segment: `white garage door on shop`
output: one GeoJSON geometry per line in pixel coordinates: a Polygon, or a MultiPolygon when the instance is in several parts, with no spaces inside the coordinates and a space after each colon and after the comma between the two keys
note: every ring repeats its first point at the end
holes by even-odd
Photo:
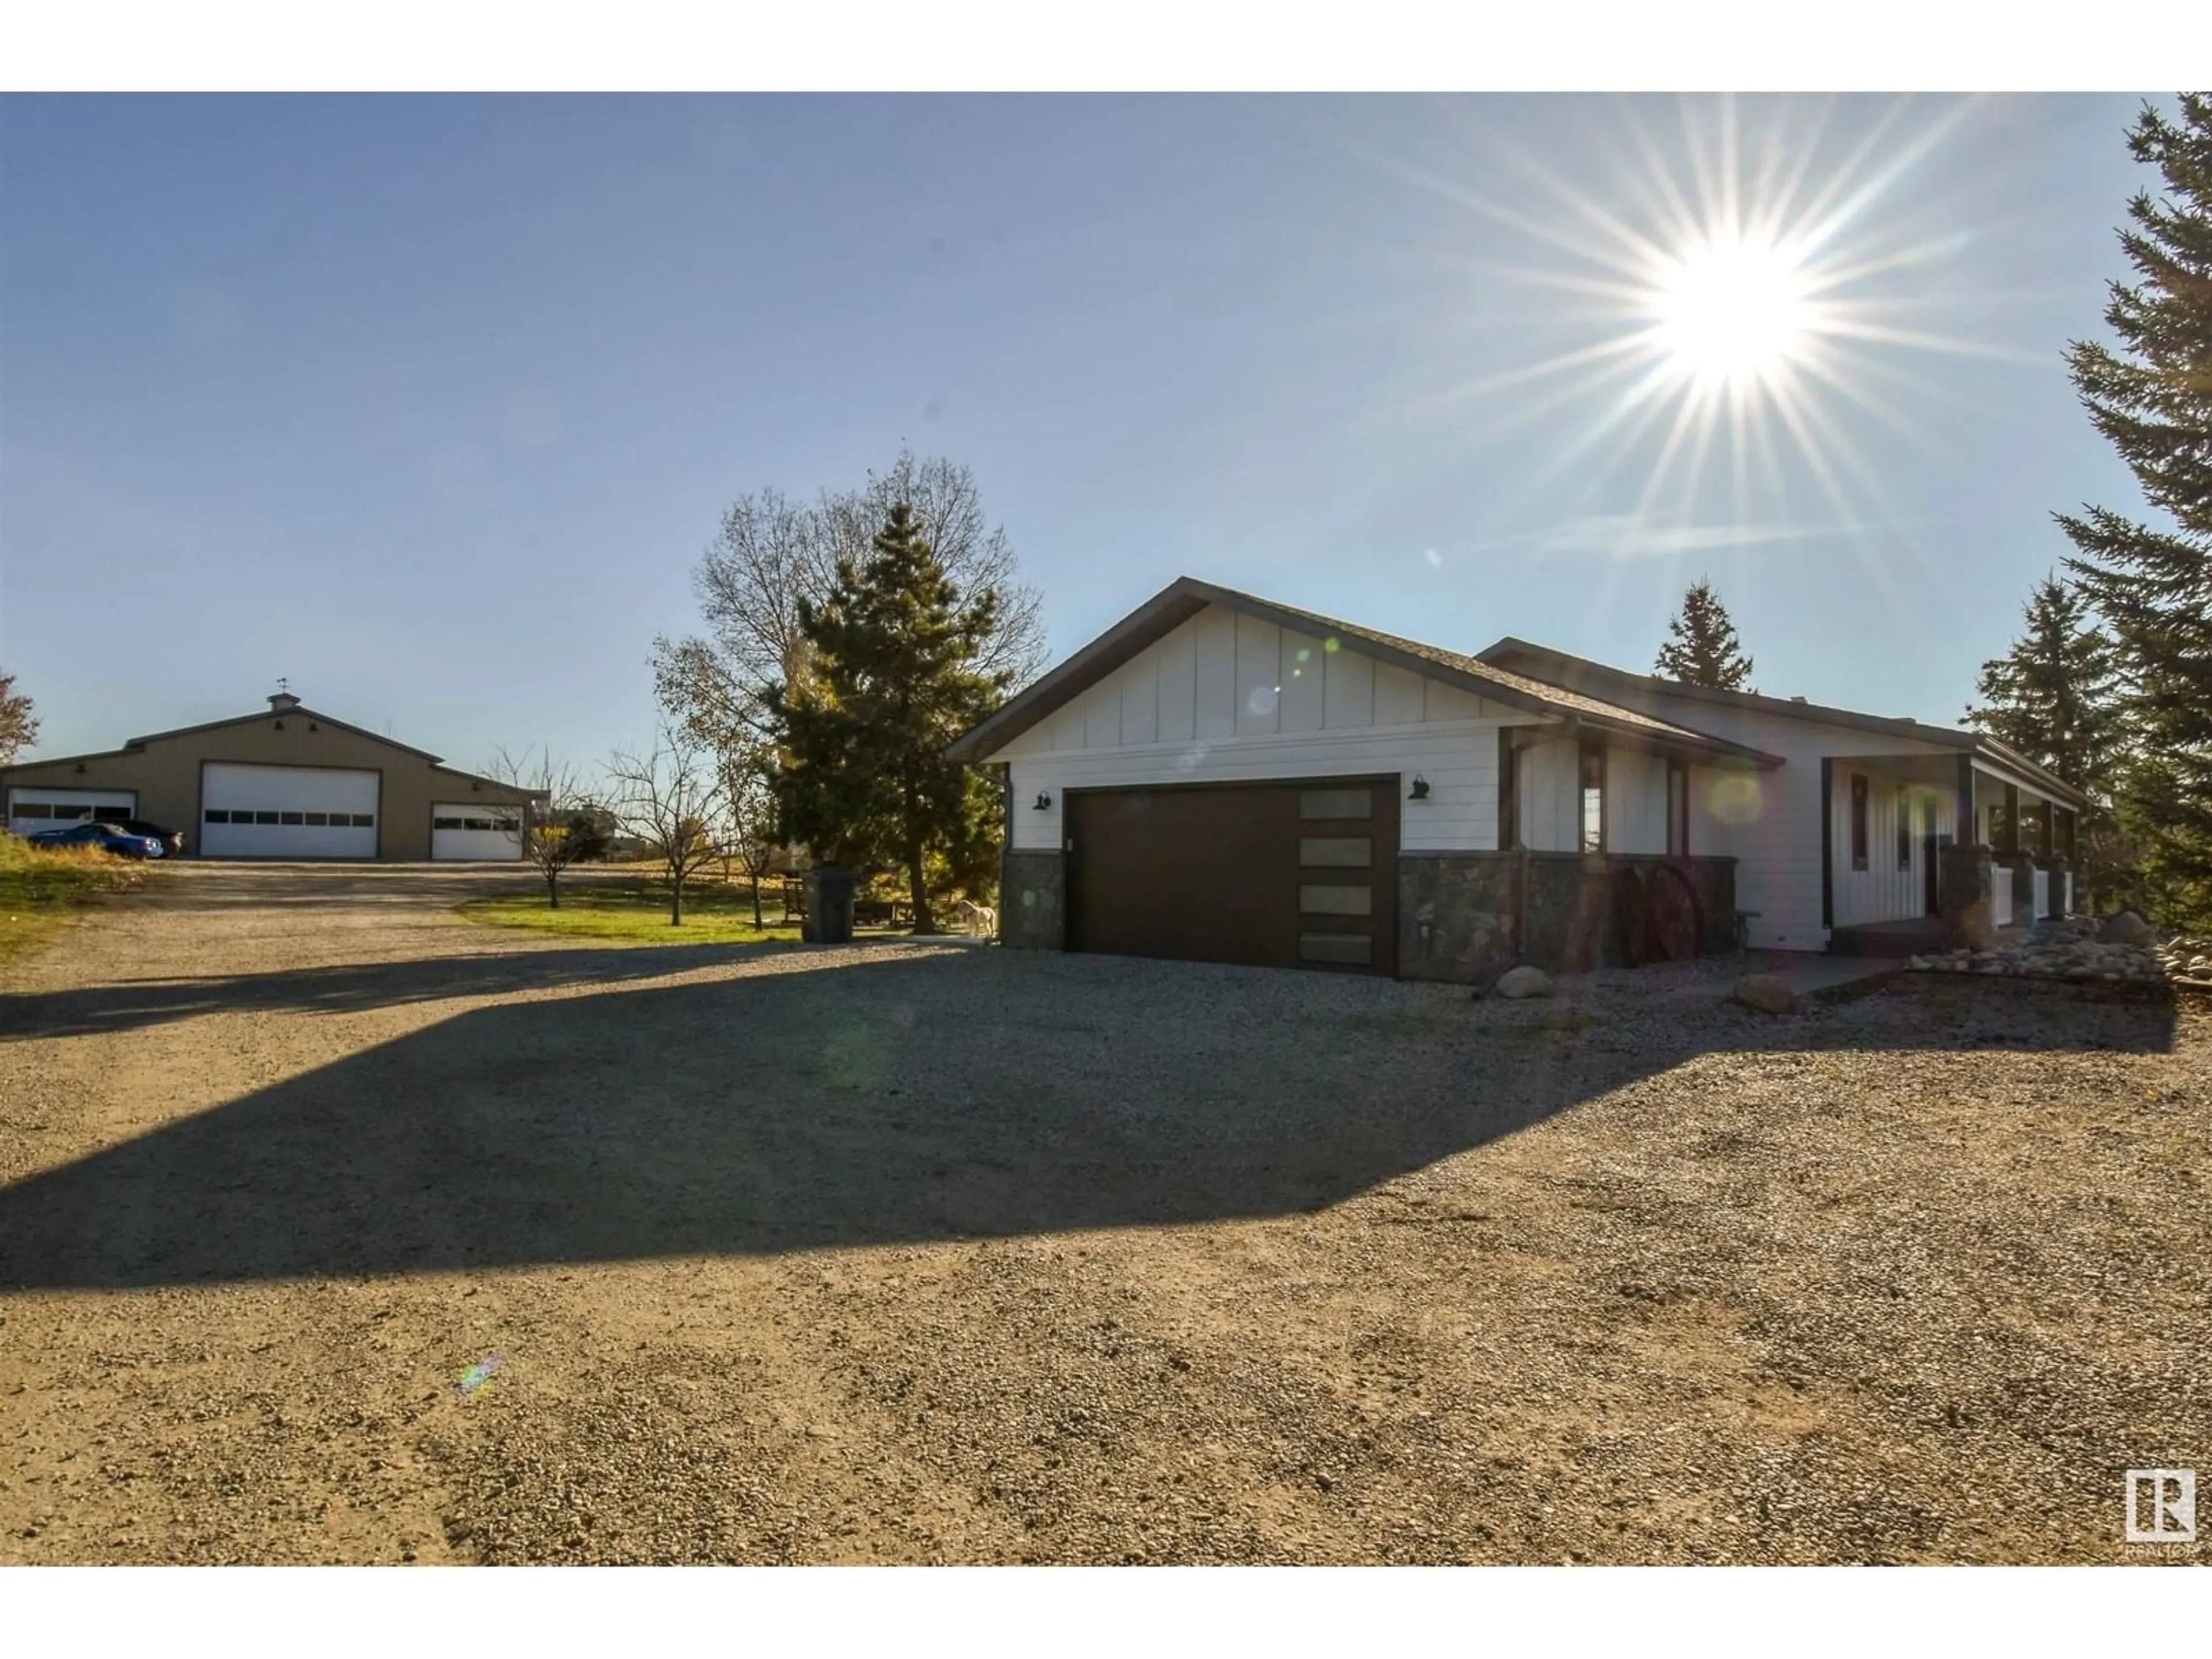
{"type": "Polygon", "coordinates": [[[11,834],[23,836],[92,821],[114,821],[136,816],[137,793],[128,791],[12,787],[8,792],[8,829],[11,834]]]}
{"type": "Polygon", "coordinates": [[[207,762],[202,769],[200,853],[208,858],[373,858],[377,854],[380,776],[375,771],[207,762]]]}
{"type": "Polygon", "coordinates": [[[431,856],[434,860],[516,860],[521,857],[521,813],[520,808],[459,803],[434,804],[431,856]]]}

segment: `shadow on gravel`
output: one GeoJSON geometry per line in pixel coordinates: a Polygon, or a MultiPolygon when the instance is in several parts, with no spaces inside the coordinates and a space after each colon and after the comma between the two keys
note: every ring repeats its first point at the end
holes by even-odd
{"type": "MultiPolygon", "coordinates": [[[[0,1285],[117,1288],[202,1281],[354,1276],[681,1255],[748,1254],[1272,1216],[1315,1209],[1705,1054],[1866,1049],[2169,1050],[2176,1019],[2168,1002],[2047,1003],[2025,987],[1907,988],[1810,1017],[1771,1020],[1722,1004],[1633,1023],[1560,1004],[1473,1005],[1431,988],[1244,969],[954,950],[810,972],[798,952],[785,972],[477,1009],[0,1191],[0,1285]]],[[[421,963],[421,972],[669,972],[668,953],[593,951],[569,962],[421,963]]]]}
{"type": "Polygon", "coordinates": [[[713,944],[695,945],[586,946],[337,965],[268,974],[125,981],[58,992],[0,994],[0,1041],[109,1034],[196,1016],[229,1012],[354,1012],[416,1002],[657,978],[721,964],[765,951],[791,950],[789,945],[713,944]]]}

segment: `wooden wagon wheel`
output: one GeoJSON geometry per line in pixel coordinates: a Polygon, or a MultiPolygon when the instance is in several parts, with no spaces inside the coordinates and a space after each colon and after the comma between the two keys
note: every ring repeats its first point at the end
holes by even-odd
{"type": "Polygon", "coordinates": [[[1611,917],[1615,944],[1624,964],[1632,968],[1642,965],[1650,957],[1644,884],[1636,868],[1626,866],[1617,872],[1612,882],[1611,917]]]}
{"type": "Polygon", "coordinates": [[[1646,931],[1655,960],[1686,960],[1697,955],[1702,933],[1700,909],[1694,888],[1682,871],[1671,864],[1654,866],[1645,884],[1646,931]]]}

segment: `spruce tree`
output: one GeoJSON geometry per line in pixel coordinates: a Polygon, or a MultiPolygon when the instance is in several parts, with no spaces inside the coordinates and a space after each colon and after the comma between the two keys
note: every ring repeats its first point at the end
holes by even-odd
{"type": "Polygon", "coordinates": [[[842,556],[832,590],[818,603],[801,600],[799,623],[811,649],[810,673],[801,686],[771,685],[765,698],[781,749],[775,784],[782,840],[804,843],[836,864],[902,870],[908,880],[916,932],[937,931],[928,900],[927,870],[933,858],[963,871],[983,862],[992,835],[995,793],[981,775],[945,756],[946,745],[1002,702],[1009,677],[978,666],[997,624],[998,595],[993,588],[963,595],[949,578],[905,503],[894,506],[865,562],[842,556]]]}
{"type": "Polygon", "coordinates": [[[1734,623],[1708,579],[1702,578],[1686,591],[1680,611],[1669,622],[1670,638],[1661,646],[1653,671],[1656,676],[1686,684],[1723,690],[1745,690],[1753,669],[1753,659],[1741,654],[1734,623]]]}
{"type": "Polygon", "coordinates": [[[2131,754],[2117,787],[2118,816],[2142,844],[2145,883],[2168,921],[2212,923],[2212,94],[2183,94],[2178,123],[2148,105],[2128,134],[2131,155],[2158,170],[2161,191],[2136,193],[2119,240],[2137,281],[2111,283],[2105,319],[2120,345],[2075,341],[2067,353],[2074,385],[2094,425],[2134,471],[2146,501],[2166,522],[2153,526],[2101,507],[2057,517],[2081,555],[2067,562],[2088,599],[2110,624],[2119,653],[2131,754]]]}
{"type": "Polygon", "coordinates": [[[2119,726],[2114,703],[2115,671],[2113,647],[2078,591],[2049,575],[2037,585],[2025,609],[2026,630],[2006,655],[1984,662],[1978,681],[1978,704],[1966,710],[1966,722],[1995,738],[2094,797],[2102,798],[2108,790],[2119,726]]]}

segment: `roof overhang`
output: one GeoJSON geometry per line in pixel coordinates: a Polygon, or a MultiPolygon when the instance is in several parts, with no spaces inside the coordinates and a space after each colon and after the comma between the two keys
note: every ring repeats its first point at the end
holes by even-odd
{"type": "Polygon", "coordinates": [[[1741,744],[1624,710],[1592,707],[1588,698],[1564,698],[1535,681],[1488,665],[1191,578],[1181,576],[947,746],[947,757],[971,763],[982,762],[1204,610],[1213,605],[1297,633],[1340,637],[1364,654],[1547,720],[1564,720],[1715,763],[1739,763],[1771,769],[1784,763],[1780,757],[1741,744]]]}
{"type": "Polygon", "coordinates": [[[1601,694],[1663,696],[1753,710],[1762,714],[1873,732],[1976,754],[2017,774],[2039,790],[2080,808],[2090,805],[2088,796],[2016,750],[1984,734],[1923,723],[1909,718],[1882,716],[1756,693],[1697,686],[1638,674],[1507,635],[1478,654],[1488,663],[1514,662],[1519,671],[1540,680],[1557,676],[1571,689],[1589,689],[1601,694]]]}

